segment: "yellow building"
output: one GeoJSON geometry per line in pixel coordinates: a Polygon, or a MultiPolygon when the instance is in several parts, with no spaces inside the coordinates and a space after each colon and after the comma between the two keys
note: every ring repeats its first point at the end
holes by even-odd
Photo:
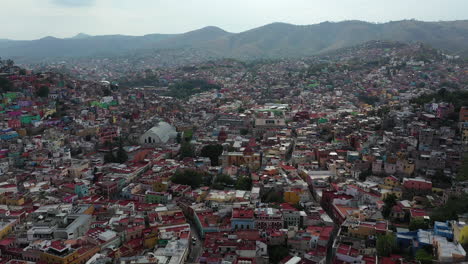
{"type": "Polygon", "coordinates": [[[56,250],[50,248],[48,252],[43,252],[40,257],[40,260],[45,262],[49,264],[77,264],[79,259],[79,255],[77,250],[72,250],[67,248],[60,251],[59,250],[55,251],[56,250]]]}
{"type": "Polygon", "coordinates": [[[399,199],[403,198],[402,197],[402,190],[400,188],[397,188],[389,190],[387,189],[382,189],[381,192],[381,200],[385,200],[389,195],[393,194],[399,199]]]}
{"type": "Polygon", "coordinates": [[[303,192],[304,191],[298,188],[289,188],[284,191],[284,201],[288,203],[293,205],[299,203],[301,195],[303,192]]]}
{"type": "Polygon", "coordinates": [[[81,178],[82,176],[83,171],[89,168],[89,162],[86,160],[72,160],[72,164],[69,168],[68,170],[70,177],[75,178],[81,178]]]}
{"type": "Polygon", "coordinates": [[[391,188],[400,186],[400,182],[399,181],[396,177],[390,176],[388,177],[386,177],[384,181],[385,185],[388,186],[393,187],[391,188]]]}
{"type": "Polygon", "coordinates": [[[16,220],[11,220],[7,221],[0,221],[0,239],[2,239],[8,236],[11,232],[15,224],[16,220]]]}
{"type": "Polygon", "coordinates": [[[153,191],[158,192],[165,192],[168,188],[168,179],[158,179],[157,181],[153,182],[152,187],[153,187],[153,191]]]}
{"type": "Polygon", "coordinates": [[[14,195],[0,195],[0,203],[5,205],[16,206],[20,206],[24,204],[25,202],[24,198],[22,196],[14,195]]]}
{"type": "Polygon", "coordinates": [[[454,240],[463,245],[464,245],[468,244],[468,224],[461,222],[452,221],[452,225],[454,236],[454,240]]]}
{"type": "Polygon", "coordinates": [[[345,229],[343,229],[346,234],[352,237],[362,238],[366,238],[369,236],[375,236],[379,234],[385,234],[388,232],[387,227],[387,223],[384,221],[380,221],[376,222],[361,222],[351,225],[345,225],[345,229]]]}
{"type": "MultiPolygon", "coordinates": [[[[89,207],[82,212],[82,214],[91,215],[94,213],[95,209],[94,205],[88,205],[89,207]]],[[[83,207],[87,205],[82,205],[83,207]]]]}
{"type": "Polygon", "coordinates": [[[158,241],[158,237],[156,233],[150,233],[150,234],[145,236],[144,239],[144,247],[148,249],[153,249],[156,245],[158,241]]]}
{"type": "Polygon", "coordinates": [[[260,168],[261,162],[261,157],[259,153],[253,153],[245,151],[243,152],[229,152],[223,153],[222,157],[222,161],[223,167],[233,166],[240,166],[244,165],[252,169],[256,170],[260,168]]]}
{"type": "Polygon", "coordinates": [[[76,249],[72,249],[69,245],[63,243],[63,241],[52,241],[49,249],[45,252],[41,253],[40,260],[50,264],[83,264],[87,261],[93,256],[100,251],[100,247],[97,245],[92,245],[84,246],[80,248],[76,249]]]}

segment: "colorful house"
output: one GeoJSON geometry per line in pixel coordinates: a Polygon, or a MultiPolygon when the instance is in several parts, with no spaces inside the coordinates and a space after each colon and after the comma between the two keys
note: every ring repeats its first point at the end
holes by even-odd
{"type": "Polygon", "coordinates": [[[232,210],[231,225],[232,229],[235,230],[240,230],[238,229],[245,230],[254,229],[255,222],[254,219],[254,210],[249,208],[233,208],[232,210]]]}
{"type": "Polygon", "coordinates": [[[81,198],[89,195],[89,190],[88,186],[82,183],[77,183],[79,184],[75,184],[75,186],[74,190],[76,195],[78,195],[79,198],[81,198]]]}
{"type": "Polygon", "coordinates": [[[145,194],[145,202],[147,203],[151,203],[166,204],[172,199],[172,195],[164,192],[159,192],[147,191],[145,194]]]}
{"type": "Polygon", "coordinates": [[[451,224],[453,231],[454,240],[461,244],[468,244],[468,224],[467,224],[464,222],[462,222],[452,221],[451,224]]]}

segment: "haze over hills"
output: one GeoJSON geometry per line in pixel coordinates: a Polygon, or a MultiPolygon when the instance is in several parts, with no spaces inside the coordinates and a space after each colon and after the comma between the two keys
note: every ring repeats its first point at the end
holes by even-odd
{"type": "Polygon", "coordinates": [[[239,33],[230,33],[216,27],[207,27],[197,30],[181,34],[152,34],[141,36],[109,35],[101,36],[92,36],[81,33],[71,38],[62,39],[50,37],[29,41],[22,41],[4,40],[0,41],[0,56],[11,58],[19,61],[36,62],[46,59],[95,56],[114,56],[132,52],[144,53],[156,50],[171,49],[195,49],[208,52],[215,57],[224,57],[246,59],[291,57],[315,55],[363,43],[372,40],[387,40],[405,42],[421,42],[456,55],[468,56],[468,20],[440,22],[424,22],[412,20],[399,21],[377,24],[360,21],[328,22],[311,25],[296,25],[281,23],[274,23],[239,33]]]}

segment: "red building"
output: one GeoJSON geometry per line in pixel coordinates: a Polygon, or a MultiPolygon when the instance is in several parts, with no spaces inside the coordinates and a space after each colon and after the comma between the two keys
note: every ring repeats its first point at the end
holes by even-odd
{"type": "Polygon", "coordinates": [[[257,208],[255,214],[255,225],[257,229],[264,230],[271,230],[271,229],[275,230],[282,229],[283,227],[284,222],[283,217],[281,213],[278,209],[272,208],[257,208]]]}
{"type": "Polygon", "coordinates": [[[19,119],[12,119],[8,120],[8,127],[11,128],[19,128],[21,127],[21,123],[19,119]]]}
{"type": "Polygon", "coordinates": [[[408,178],[404,178],[403,180],[403,184],[404,188],[408,190],[423,191],[431,191],[432,189],[432,182],[421,178],[414,178],[410,179],[408,178]]]}
{"type": "Polygon", "coordinates": [[[98,134],[98,135],[100,143],[103,144],[107,141],[109,142],[113,142],[114,138],[115,138],[119,137],[120,133],[119,128],[117,127],[109,127],[101,129],[100,130],[98,134]]]}
{"type": "Polygon", "coordinates": [[[466,106],[462,107],[461,108],[459,114],[459,122],[467,122],[468,120],[468,107],[466,106]]]}
{"type": "Polygon", "coordinates": [[[96,185],[100,190],[102,195],[109,197],[111,197],[118,193],[118,186],[116,182],[110,181],[106,181],[104,182],[100,182],[96,183],[96,185]]]}

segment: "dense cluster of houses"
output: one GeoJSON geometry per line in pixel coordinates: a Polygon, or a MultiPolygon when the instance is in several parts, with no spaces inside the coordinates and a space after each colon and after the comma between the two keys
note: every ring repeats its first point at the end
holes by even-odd
{"type": "MultiPolygon", "coordinates": [[[[436,92],[445,83],[449,92],[461,88],[468,83],[468,65],[447,59],[440,53],[432,54],[419,44],[395,45],[383,42],[374,42],[322,58],[286,60],[249,65],[233,60],[205,62],[178,68],[159,68],[123,76],[130,81],[149,76],[158,80],[158,86],[121,88],[114,82],[85,80],[54,72],[36,73],[11,65],[2,65],[0,76],[12,85],[0,95],[0,263],[97,264],[112,263],[289,263],[416,263],[415,256],[421,249],[441,263],[465,261],[468,241],[468,226],[463,214],[447,222],[431,220],[432,211],[444,205],[450,197],[465,195],[468,183],[457,181],[468,141],[468,107],[457,108],[451,102],[435,101],[416,106],[411,100],[421,95],[436,92]],[[222,88],[194,94],[185,100],[160,95],[178,81],[202,79],[217,84],[222,88]],[[399,252],[382,253],[382,237],[392,237],[399,252]],[[221,151],[213,155],[205,153],[207,146],[219,147],[221,151]],[[426,227],[415,229],[409,227],[418,221],[426,227]]],[[[87,75],[76,65],[74,74],[87,75]]],[[[107,68],[106,73],[99,77],[114,78],[107,68]]]]}

